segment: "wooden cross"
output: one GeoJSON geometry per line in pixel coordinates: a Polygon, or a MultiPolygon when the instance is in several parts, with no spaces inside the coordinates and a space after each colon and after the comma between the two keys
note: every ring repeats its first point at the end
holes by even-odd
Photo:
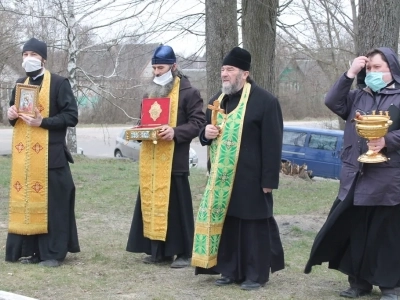
{"type": "Polygon", "coordinates": [[[213,105],[209,104],[208,107],[208,109],[212,110],[211,120],[211,124],[215,126],[217,123],[217,114],[218,112],[223,113],[226,111],[224,109],[220,109],[220,102],[217,100],[216,99],[213,103],[213,105]]]}

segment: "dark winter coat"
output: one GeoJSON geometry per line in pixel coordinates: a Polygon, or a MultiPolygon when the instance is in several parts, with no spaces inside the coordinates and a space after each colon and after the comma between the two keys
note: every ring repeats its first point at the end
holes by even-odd
{"type": "Polygon", "coordinates": [[[192,87],[188,79],[183,76],[180,81],[179,96],[177,120],[177,124],[174,128],[174,136],[175,148],[173,157],[172,172],[189,172],[189,154],[190,144],[193,139],[198,136],[200,129],[205,125],[205,115],[203,111],[203,101],[198,90],[192,87]]]}
{"type": "MultiPolygon", "coordinates": [[[[75,127],[78,122],[78,112],[77,103],[71,89],[70,83],[67,78],[51,73],[50,98],[49,117],[43,118],[41,127],[49,131],[49,168],[57,168],[66,166],[68,162],[74,163],[73,162],[72,156],[67,148],[65,139],[67,127],[75,127]]],[[[29,84],[40,86],[44,76],[39,76],[36,80],[30,79],[29,84]]],[[[14,105],[15,99],[15,88],[14,86],[10,101],[10,106],[14,105]]],[[[17,83],[23,83],[27,77],[17,79],[17,83]]],[[[10,125],[14,126],[17,120],[10,120],[10,125]]]]}
{"type": "MultiPolygon", "coordinates": [[[[240,149],[232,192],[227,215],[237,217],[243,219],[263,219],[272,216],[272,193],[264,194],[262,188],[268,188],[277,189],[279,182],[279,175],[281,163],[281,157],[283,126],[282,114],[279,102],[272,94],[251,82],[251,88],[244,119],[240,149]]],[[[225,96],[223,103],[225,102],[224,109],[228,113],[235,109],[239,102],[241,95],[241,91],[233,95],[225,96]]],[[[213,140],[206,140],[204,135],[205,129],[204,127],[199,136],[200,140],[203,145],[210,145],[213,140]]],[[[206,114],[207,123],[211,124],[211,114],[209,109],[206,114]]],[[[217,93],[208,103],[212,104],[214,100],[218,98],[221,93],[217,93]]]]}
{"type": "Polygon", "coordinates": [[[380,151],[389,158],[388,162],[370,164],[357,162],[357,157],[368,150],[365,139],[358,136],[355,128],[355,124],[352,120],[357,112],[364,114],[371,114],[372,110],[383,111],[389,110],[392,117],[396,115],[394,123],[399,124],[400,115],[397,111],[400,107],[400,68],[397,56],[390,48],[379,48],[384,54],[388,62],[395,84],[374,93],[369,88],[350,90],[354,79],[348,78],[344,73],[328,92],[324,103],[336,114],[346,121],[344,133],[344,143],[341,158],[343,163],[340,178],[340,188],[338,198],[344,200],[358,172],[359,173],[354,194],[354,205],[393,205],[400,204],[400,127],[390,128],[388,133],[384,136],[386,147],[380,151]]]}

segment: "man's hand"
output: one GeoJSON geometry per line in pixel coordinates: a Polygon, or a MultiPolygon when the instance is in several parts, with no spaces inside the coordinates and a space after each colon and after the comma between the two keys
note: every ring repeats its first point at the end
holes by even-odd
{"type": "Polygon", "coordinates": [[[158,135],[162,140],[171,141],[173,140],[174,136],[174,132],[173,128],[167,125],[164,126],[163,125],[159,131],[158,135]]]}
{"type": "Polygon", "coordinates": [[[360,120],[364,119],[363,118],[363,114],[362,116],[360,112],[356,112],[355,117],[355,119],[360,120]]]}
{"type": "Polygon", "coordinates": [[[372,139],[370,139],[367,144],[369,149],[370,150],[374,152],[374,153],[378,153],[379,151],[385,147],[385,141],[384,137],[380,137],[382,138],[372,139]]]}
{"type": "Polygon", "coordinates": [[[18,118],[19,117],[16,106],[14,105],[10,107],[7,111],[7,118],[10,120],[14,120],[18,118]]]}
{"type": "Polygon", "coordinates": [[[350,68],[347,72],[347,77],[351,78],[355,78],[358,73],[364,68],[369,60],[367,57],[363,56],[358,56],[360,57],[355,58],[352,63],[350,68]]]}
{"type": "Polygon", "coordinates": [[[35,117],[28,116],[23,114],[19,115],[20,118],[28,125],[34,127],[38,127],[41,125],[43,118],[40,113],[38,109],[36,107],[35,109],[35,117]]]}
{"type": "Polygon", "coordinates": [[[266,193],[271,193],[273,189],[269,188],[263,188],[263,192],[266,193]]]}
{"type": "Polygon", "coordinates": [[[217,138],[220,132],[220,131],[219,127],[214,125],[208,124],[205,129],[205,137],[207,140],[211,140],[217,138]]]}

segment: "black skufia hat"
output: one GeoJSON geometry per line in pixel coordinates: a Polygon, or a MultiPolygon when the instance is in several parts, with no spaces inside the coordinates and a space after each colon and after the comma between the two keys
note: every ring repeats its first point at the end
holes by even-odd
{"type": "Polygon", "coordinates": [[[249,71],[250,70],[251,62],[251,54],[246,50],[239,47],[235,47],[226,55],[222,63],[222,65],[228,65],[233,66],[245,71],[249,71]]]}
{"type": "Polygon", "coordinates": [[[32,38],[26,42],[23,47],[22,52],[22,53],[26,51],[31,51],[35,52],[41,56],[42,58],[46,60],[47,58],[47,44],[44,42],[40,41],[35,38],[32,38]]]}

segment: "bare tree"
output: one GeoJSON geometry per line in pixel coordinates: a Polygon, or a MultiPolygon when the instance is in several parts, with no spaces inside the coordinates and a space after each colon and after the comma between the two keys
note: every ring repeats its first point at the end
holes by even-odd
{"type": "MultiPolygon", "coordinates": [[[[144,27],[145,21],[138,18],[146,13],[151,15],[160,10],[161,5],[169,1],[147,0],[125,0],[117,1],[113,0],[101,1],[92,0],[88,1],[76,0],[50,0],[46,1],[42,0],[28,1],[0,1],[0,11],[5,11],[19,16],[24,22],[23,32],[29,37],[33,36],[40,37],[49,42],[50,47],[64,51],[66,54],[68,77],[75,96],[78,95],[79,87],[77,83],[77,73],[83,74],[92,85],[96,85],[92,74],[88,73],[77,65],[77,59],[80,53],[91,50],[93,44],[86,47],[78,47],[78,40],[81,35],[87,36],[94,35],[105,48],[122,43],[126,39],[139,36],[139,28],[144,27]],[[108,29],[111,33],[103,34],[108,29]]],[[[77,153],[76,128],[69,128],[67,136],[68,146],[72,153],[77,153]]],[[[90,87],[90,89],[100,91],[107,94],[111,98],[117,97],[98,84],[96,88],[90,87]]],[[[108,77],[116,77],[115,71],[111,71],[108,77]]],[[[141,37],[144,41],[145,34],[141,33],[141,37]]]]}
{"type": "Polygon", "coordinates": [[[206,14],[206,45],[207,71],[207,99],[208,99],[218,92],[221,87],[220,72],[220,66],[225,55],[234,47],[238,45],[237,11],[237,5],[232,5],[232,1],[226,0],[205,0],[206,14]]]}
{"type": "Polygon", "coordinates": [[[253,62],[251,73],[257,84],[275,94],[275,50],[276,28],[277,15],[279,2],[278,0],[242,0],[242,33],[243,47],[251,53],[253,62]]]}
{"type": "MultiPolygon", "coordinates": [[[[337,78],[349,67],[349,63],[357,56],[366,53],[370,48],[382,46],[390,47],[397,51],[398,47],[400,16],[400,7],[397,0],[390,0],[384,2],[364,0],[357,1],[353,0],[348,1],[342,0],[293,0],[285,11],[296,18],[297,22],[289,26],[281,21],[279,25],[280,36],[291,48],[294,55],[306,57],[318,63],[327,80],[321,94],[328,89],[337,78]]],[[[311,79],[314,74],[310,74],[311,79]]],[[[359,81],[364,80],[359,77],[359,81]]]]}
{"type": "Polygon", "coordinates": [[[357,55],[365,54],[370,49],[383,46],[392,48],[397,54],[398,48],[400,21],[400,6],[398,0],[389,0],[382,2],[379,1],[359,0],[358,23],[358,27],[363,30],[358,29],[355,37],[356,51],[357,55]]]}
{"type": "Polygon", "coordinates": [[[3,12],[0,11],[0,37],[1,41],[0,46],[0,54],[1,52],[0,61],[0,123],[8,124],[7,115],[7,109],[11,92],[15,78],[11,78],[15,74],[16,65],[20,62],[14,54],[18,52],[17,35],[17,31],[14,29],[18,28],[19,19],[15,16],[9,13],[3,12]]]}
{"type": "Polygon", "coordinates": [[[327,77],[333,82],[339,75],[345,66],[347,67],[349,58],[354,57],[354,35],[353,20],[344,4],[345,0],[298,0],[292,2],[288,8],[289,14],[295,16],[298,22],[289,26],[281,22],[279,28],[283,33],[281,36],[293,49],[307,57],[316,60],[327,77]]]}
{"type": "MultiPolygon", "coordinates": [[[[314,82],[314,87],[319,87],[310,89],[313,85],[305,84],[304,89],[297,91],[302,94],[298,96],[308,102],[301,103],[301,105],[293,105],[294,108],[300,109],[318,104],[319,107],[324,107],[324,115],[329,116],[334,116],[323,106],[323,96],[333,83],[348,67],[351,60],[354,59],[355,53],[354,41],[357,28],[357,23],[353,21],[356,14],[356,6],[348,5],[348,2],[343,0],[293,0],[285,9],[285,11],[280,12],[282,19],[278,22],[279,28],[279,37],[284,41],[285,45],[291,49],[293,59],[298,58],[306,61],[315,62],[319,68],[319,72],[310,72],[305,80],[314,82]],[[289,25],[282,20],[296,20],[296,22],[289,25]],[[314,99],[311,104],[307,99],[314,99]],[[289,14],[291,18],[287,18],[289,14]]],[[[290,101],[294,102],[298,99],[293,96],[290,101]]],[[[281,53],[278,48],[277,53],[281,53]]],[[[307,109],[309,112],[314,110],[307,109]]]]}

